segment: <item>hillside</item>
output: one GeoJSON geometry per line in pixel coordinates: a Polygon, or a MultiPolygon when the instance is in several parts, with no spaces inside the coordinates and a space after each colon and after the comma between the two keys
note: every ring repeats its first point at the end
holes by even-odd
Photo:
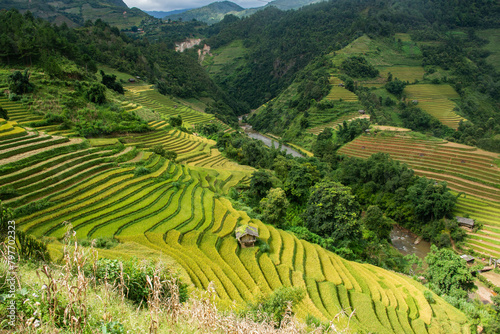
{"type": "Polygon", "coordinates": [[[100,19],[120,28],[129,28],[133,26],[138,26],[144,20],[150,16],[137,8],[130,9],[122,0],[98,1],[91,1],[49,2],[38,0],[28,1],[9,0],[7,1],[0,1],[0,9],[9,9],[14,8],[18,10],[22,13],[29,11],[34,15],[41,18],[60,25],[64,23],[71,27],[83,26],[86,21],[93,21],[100,19]]]}
{"type": "Polygon", "coordinates": [[[223,1],[219,2],[214,2],[206,6],[198,8],[192,9],[179,13],[175,13],[167,15],[162,18],[165,20],[170,20],[179,21],[177,20],[188,21],[195,20],[204,22],[208,24],[211,24],[219,22],[223,19],[225,15],[232,14],[237,14],[244,10],[242,7],[230,1],[223,1]]]}
{"type": "MultiPolygon", "coordinates": [[[[212,143],[175,131],[157,130],[151,134],[124,138],[127,142],[124,148],[119,142],[83,141],[79,139],[51,138],[39,132],[14,133],[15,125],[12,129],[1,133],[2,184],[10,186],[16,195],[4,203],[17,209],[19,226],[30,233],[56,240],[65,234],[67,221],[71,224],[78,238],[115,237],[125,247],[140,244],[152,252],[161,251],[176,260],[186,271],[195,288],[207,288],[212,281],[217,295],[226,303],[250,301],[258,293],[266,294],[281,286],[303,287],[307,296],[297,307],[297,315],[301,318],[311,315],[323,321],[330,320],[342,310],[356,309],[349,326],[362,332],[377,331],[400,333],[456,332],[469,333],[466,317],[434,295],[435,303],[429,304],[424,296],[425,288],[410,278],[369,265],[347,261],[318,246],[299,239],[292,234],[261,222],[234,208],[229,200],[223,197],[232,186],[248,182],[252,169],[229,164],[223,157],[201,158],[190,153],[184,159],[183,152],[193,152],[193,148],[212,143]],[[235,227],[245,223],[258,227],[261,241],[271,246],[268,252],[259,251],[259,247],[240,249],[233,235],[235,227]],[[178,153],[178,162],[169,161],[155,154],[143,153],[129,145],[144,147],[158,144],[178,153]],[[146,169],[148,173],[138,174],[138,169],[146,169]]],[[[62,251],[60,242],[54,241],[48,245],[53,258],[58,258],[62,251]]],[[[341,318],[337,326],[347,326],[347,318],[341,318]]],[[[162,105],[154,96],[148,99],[162,105]]]]}
{"type": "Polygon", "coordinates": [[[144,11],[148,14],[156,18],[162,19],[167,16],[172,15],[179,14],[189,10],[191,9],[181,9],[183,10],[165,11],[144,11]]]}
{"type": "Polygon", "coordinates": [[[283,11],[302,8],[301,7],[324,1],[326,0],[295,0],[291,1],[279,0],[274,0],[261,7],[251,8],[246,9],[230,1],[225,1],[215,2],[203,7],[192,9],[179,11],[175,13],[162,12],[158,12],[158,16],[152,15],[165,20],[179,20],[186,21],[195,20],[204,22],[208,24],[214,24],[223,20],[226,15],[234,15],[238,17],[243,17],[250,16],[263,9],[271,7],[277,8],[283,11]]]}

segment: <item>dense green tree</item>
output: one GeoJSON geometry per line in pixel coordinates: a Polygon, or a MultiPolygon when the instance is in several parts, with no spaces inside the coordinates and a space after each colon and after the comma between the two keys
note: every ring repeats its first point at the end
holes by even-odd
{"type": "Polygon", "coordinates": [[[284,189],[291,200],[298,204],[306,202],[308,197],[309,197],[310,187],[319,181],[320,177],[319,173],[316,167],[311,164],[307,162],[302,164],[294,164],[288,173],[286,180],[284,184],[284,189]]]}
{"type": "Polygon", "coordinates": [[[394,222],[389,218],[385,217],[383,211],[376,205],[370,205],[366,211],[365,215],[362,220],[362,222],[368,230],[372,231],[376,235],[378,239],[390,241],[390,234],[393,228],[394,222]]]}
{"type": "Polygon", "coordinates": [[[177,127],[181,127],[183,122],[181,114],[176,116],[172,116],[169,118],[169,122],[171,126],[177,127]]]}
{"type": "Polygon", "coordinates": [[[120,94],[124,94],[124,89],[121,83],[116,81],[116,75],[113,75],[105,74],[105,72],[101,70],[100,73],[102,77],[102,79],[101,83],[103,84],[108,88],[113,90],[119,93],[120,94]]]}
{"type": "Polygon", "coordinates": [[[272,179],[272,175],[268,172],[264,170],[256,170],[252,175],[250,182],[250,191],[252,196],[258,203],[261,199],[265,197],[268,191],[272,188],[273,184],[272,179]]]}
{"type": "Polygon", "coordinates": [[[98,104],[102,104],[107,101],[106,100],[106,94],[105,96],[106,91],[106,87],[102,84],[95,82],[97,83],[94,83],[87,89],[86,96],[89,101],[98,104]]]}
{"type": "Polygon", "coordinates": [[[5,119],[3,120],[7,120],[9,119],[7,110],[2,108],[1,106],[0,109],[0,118],[5,119]]]}
{"type": "Polygon", "coordinates": [[[360,226],[358,220],[360,212],[360,205],[351,193],[351,189],[336,182],[324,181],[315,185],[307,203],[306,209],[303,214],[303,218],[306,226],[310,231],[324,237],[332,238],[335,243],[358,241],[361,237],[360,226]]]}
{"type": "Polygon", "coordinates": [[[446,216],[450,216],[455,206],[457,199],[448,189],[446,182],[436,182],[436,181],[424,178],[419,178],[415,183],[415,184],[408,188],[408,199],[414,204],[415,212],[419,218],[426,222],[436,219],[440,219],[446,216]]]}
{"type": "Polygon", "coordinates": [[[400,97],[406,85],[406,83],[396,78],[397,79],[391,80],[387,83],[386,83],[385,87],[388,92],[397,96],[400,97]]]}
{"type": "Polygon", "coordinates": [[[11,92],[19,95],[33,92],[35,86],[30,81],[30,74],[27,68],[23,73],[16,71],[9,76],[9,89],[11,92]]]}
{"type": "Polygon", "coordinates": [[[341,69],[349,76],[355,78],[360,78],[364,77],[371,78],[378,76],[379,71],[369,64],[365,58],[361,56],[351,56],[343,61],[341,65],[341,69]]]}
{"type": "Polygon", "coordinates": [[[289,205],[286,195],[283,189],[279,188],[273,188],[268,191],[266,196],[260,202],[260,206],[263,214],[263,218],[266,223],[274,225],[278,227],[282,226],[283,220],[286,215],[286,212],[289,205]]]}
{"type": "Polygon", "coordinates": [[[467,297],[467,293],[474,287],[473,278],[471,270],[463,259],[452,250],[447,248],[438,249],[436,246],[432,245],[430,253],[426,256],[425,260],[428,265],[426,276],[432,288],[437,292],[462,299],[467,297]]]}

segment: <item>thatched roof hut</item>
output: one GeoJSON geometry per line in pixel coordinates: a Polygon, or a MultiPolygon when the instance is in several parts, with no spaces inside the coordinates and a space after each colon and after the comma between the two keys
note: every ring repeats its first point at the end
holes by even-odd
{"type": "Polygon", "coordinates": [[[236,238],[239,242],[242,248],[254,247],[256,241],[259,236],[258,229],[257,227],[253,227],[249,225],[242,225],[237,228],[235,232],[236,236],[236,238]]]}

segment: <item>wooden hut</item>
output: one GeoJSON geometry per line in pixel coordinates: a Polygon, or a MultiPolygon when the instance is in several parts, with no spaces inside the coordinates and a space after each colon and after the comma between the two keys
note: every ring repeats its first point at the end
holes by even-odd
{"type": "Polygon", "coordinates": [[[256,241],[259,235],[257,227],[253,227],[248,225],[242,225],[236,229],[236,238],[239,242],[242,248],[245,248],[254,247],[256,241]]]}
{"type": "Polygon", "coordinates": [[[455,217],[459,225],[470,229],[471,230],[473,229],[474,225],[474,220],[469,218],[461,217],[457,216],[455,217]]]}

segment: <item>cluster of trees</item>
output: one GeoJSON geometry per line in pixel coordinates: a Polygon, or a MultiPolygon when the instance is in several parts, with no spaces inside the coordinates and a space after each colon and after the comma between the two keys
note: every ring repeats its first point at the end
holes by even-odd
{"type": "MultiPolygon", "coordinates": [[[[87,21],[82,29],[70,29],[64,24],[57,26],[36,18],[29,12],[23,15],[16,10],[0,11],[0,58],[8,63],[37,64],[53,77],[61,79],[94,80],[93,76],[97,69],[96,63],[105,64],[118,70],[140,76],[145,80],[158,84],[162,93],[174,95],[184,98],[199,97],[209,97],[229,110],[233,118],[248,111],[248,107],[232,98],[218,87],[199,64],[196,57],[174,51],[171,42],[167,43],[160,41],[151,44],[147,39],[133,39],[120,31],[99,19],[94,22],[87,21]],[[80,68],[77,72],[73,66],[64,66],[68,59],[80,68]]],[[[102,77],[102,83],[107,87],[120,93],[122,92],[121,85],[111,74],[102,77]]]]}
{"type": "Polygon", "coordinates": [[[365,58],[361,56],[351,56],[343,61],[340,67],[343,72],[349,76],[353,78],[373,78],[379,76],[379,71],[367,62],[365,58]]]}
{"type": "MultiPolygon", "coordinates": [[[[397,32],[428,30],[446,31],[457,28],[486,27],[495,28],[500,26],[500,4],[491,1],[454,3],[442,0],[428,1],[414,1],[406,0],[395,3],[372,0],[359,2],[343,0],[318,3],[298,10],[284,12],[272,7],[260,11],[249,17],[241,19],[234,16],[228,16],[221,22],[206,28],[203,32],[209,37],[206,42],[214,48],[228,44],[235,40],[242,40],[249,53],[244,65],[237,68],[234,73],[228,73],[215,79],[232,95],[247,102],[253,109],[275,96],[292,82],[296,74],[314,58],[325,52],[336,51],[363,34],[373,37],[379,36],[388,37],[397,32]]],[[[377,75],[368,67],[364,67],[369,71],[360,71],[353,77],[377,75]]]]}
{"type": "Polygon", "coordinates": [[[392,269],[407,270],[410,263],[391,248],[389,236],[394,224],[398,223],[422,235],[440,246],[451,246],[451,240],[462,241],[466,235],[450,217],[457,200],[444,183],[415,176],[413,170],[393,160],[387,154],[377,154],[366,160],[351,158],[340,159],[334,152],[341,144],[352,140],[370,124],[366,119],[344,124],[334,133],[329,128],[317,137],[314,158],[292,158],[274,148],[268,149],[256,141],[234,134],[219,133],[218,146],[226,156],[262,169],[254,172],[248,189],[240,189],[239,193],[233,193],[231,197],[252,208],[251,212],[264,221],[281,228],[288,229],[305,239],[319,244],[348,258],[366,261],[392,269]]]}

